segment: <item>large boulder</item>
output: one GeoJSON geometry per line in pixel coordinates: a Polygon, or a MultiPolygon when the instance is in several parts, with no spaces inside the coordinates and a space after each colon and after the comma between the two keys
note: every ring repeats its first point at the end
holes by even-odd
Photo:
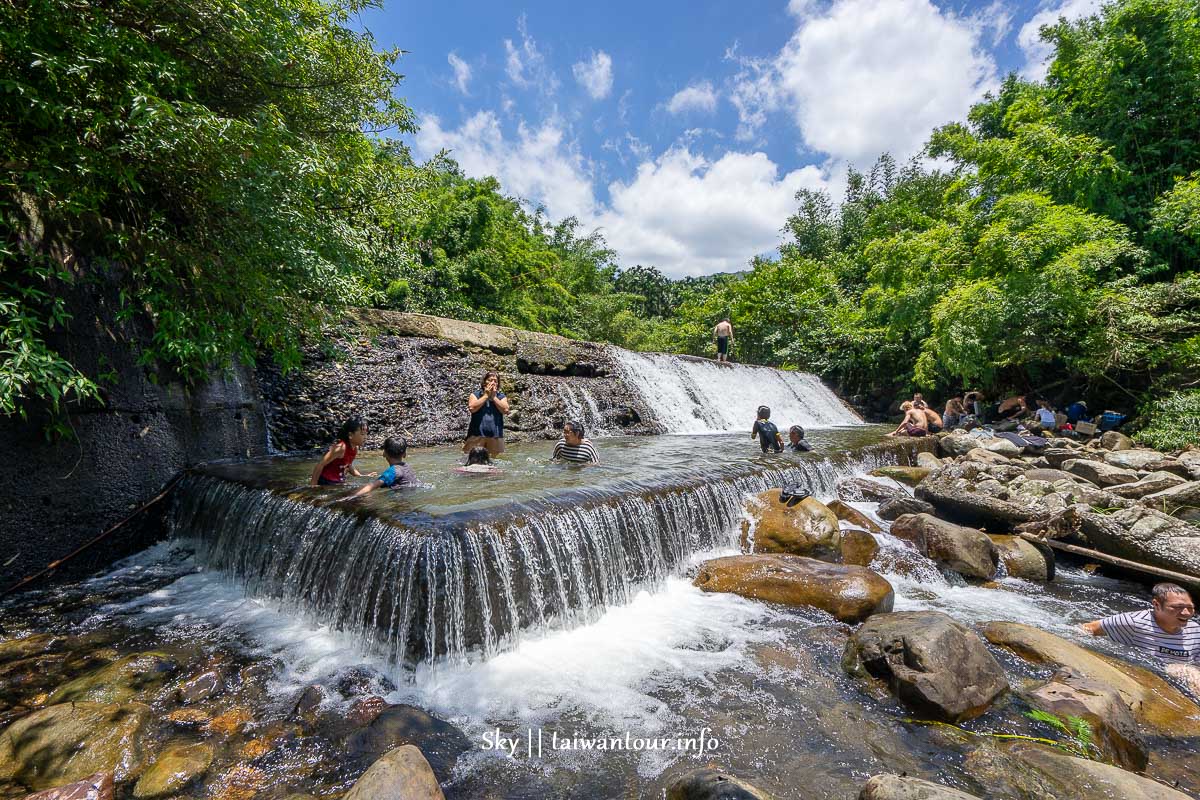
{"type": "Polygon", "coordinates": [[[892,535],[914,543],[918,549],[930,558],[965,576],[987,580],[994,578],[1000,558],[996,547],[984,532],[941,520],[929,514],[912,514],[903,516],[894,521],[891,530],[892,535]]]}
{"type": "Polygon", "coordinates": [[[342,800],[440,800],[444,797],[437,778],[420,749],[412,745],[404,745],[388,752],[370,766],[347,793],[342,800]]]}
{"type": "Polygon", "coordinates": [[[1118,692],[1113,688],[1083,676],[1069,669],[1064,669],[1055,674],[1051,680],[1028,692],[1027,698],[1031,704],[1062,719],[1073,717],[1086,721],[1092,733],[1092,742],[1103,760],[1134,771],[1143,771],[1149,762],[1146,746],[1139,733],[1135,719],[1118,692]]]}
{"type": "Polygon", "coordinates": [[[1062,464],[1062,469],[1073,474],[1078,475],[1101,487],[1106,487],[1135,482],[1139,476],[1134,470],[1118,467],[1102,461],[1080,458],[1066,460],[1062,464]]]}
{"type": "Polygon", "coordinates": [[[994,797],[1078,800],[1189,800],[1190,796],[1157,781],[1120,768],[1089,759],[1075,757],[1053,747],[1031,742],[1011,742],[980,748],[969,756],[965,766],[977,781],[988,786],[994,797]]]}
{"type": "Polygon", "coordinates": [[[834,500],[826,504],[839,520],[867,531],[878,532],[882,530],[880,526],[867,515],[840,500],[834,500]]]}
{"type": "Polygon", "coordinates": [[[829,508],[811,496],[791,506],[780,501],[780,489],[771,489],[751,499],[746,508],[748,519],[743,522],[742,539],[743,549],[750,549],[751,543],[754,552],[805,555],[817,553],[830,554],[837,550],[840,540],[838,518],[829,508]]]}
{"type": "Polygon", "coordinates": [[[1160,511],[1135,506],[1108,514],[1083,511],[1078,514],[1080,528],[1092,547],[1111,555],[1193,576],[1200,582],[1200,527],[1187,523],[1160,511]]]}
{"type": "Polygon", "coordinates": [[[668,789],[666,795],[667,800],[771,800],[771,795],[737,778],[726,771],[710,766],[706,766],[692,771],[680,777],[668,789]]]}
{"type": "Polygon", "coordinates": [[[890,774],[872,776],[859,794],[858,800],[979,800],[977,796],[939,784],[913,777],[890,774]]]}
{"type": "Polygon", "coordinates": [[[879,503],[894,497],[904,497],[909,496],[907,492],[901,488],[860,477],[854,477],[839,482],[837,486],[837,495],[840,500],[854,502],[862,501],[879,503]]]}
{"type": "Polygon", "coordinates": [[[1135,449],[1135,444],[1131,438],[1117,431],[1107,431],[1100,436],[1099,443],[1102,448],[1112,451],[1123,451],[1135,449]]]}
{"type": "Polygon", "coordinates": [[[1149,465],[1157,463],[1163,460],[1162,454],[1154,450],[1144,449],[1128,449],[1109,452],[1104,455],[1104,460],[1107,464],[1121,468],[1135,471],[1146,469],[1149,465]]]}
{"type": "Polygon", "coordinates": [[[973,462],[992,465],[999,465],[1011,463],[1010,459],[1006,456],[1000,454],[980,447],[976,447],[969,451],[962,459],[973,462]]]}
{"type": "Polygon", "coordinates": [[[155,761],[141,776],[134,787],[133,796],[139,800],[147,800],[169,796],[177,792],[190,783],[203,775],[211,765],[213,758],[213,746],[206,743],[180,744],[169,747],[160,754],[155,761]]]}
{"type": "Polygon", "coordinates": [[[876,512],[881,519],[893,521],[905,515],[925,513],[933,513],[934,507],[929,503],[911,496],[902,496],[887,499],[880,504],[876,512]]]}
{"type": "Polygon", "coordinates": [[[944,465],[942,459],[938,458],[934,453],[922,451],[917,454],[916,459],[916,465],[927,469],[931,471],[939,468],[944,465]]]}
{"type": "Polygon", "coordinates": [[[900,701],[918,713],[951,722],[960,722],[981,715],[1009,686],[1003,671],[976,633],[941,612],[919,611],[883,614],[870,618],[851,637],[847,644],[843,664],[851,674],[866,673],[884,682],[900,701]]]}
{"type": "Polygon", "coordinates": [[[1053,552],[1049,547],[1032,543],[1019,536],[993,534],[988,536],[998,551],[1000,560],[1004,565],[1007,576],[1035,581],[1052,581],[1055,573],[1055,560],[1053,552]]]}
{"type": "Polygon", "coordinates": [[[60,686],[50,694],[47,703],[52,704],[84,701],[102,703],[121,703],[160,688],[176,668],[174,660],[166,654],[152,651],[134,654],[127,656],[60,686]]]}
{"type": "Polygon", "coordinates": [[[915,486],[929,474],[931,469],[920,466],[886,466],[872,470],[869,474],[876,477],[885,477],[910,486],[915,486]]]}
{"type": "Polygon", "coordinates": [[[1073,482],[1090,483],[1085,478],[1059,469],[1051,468],[1032,468],[1023,473],[1026,480],[1041,481],[1047,482],[1052,484],[1064,480],[1073,482]]]}
{"type": "Polygon", "coordinates": [[[392,705],[380,712],[368,726],[350,736],[346,745],[347,752],[360,760],[374,761],[402,746],[409,744],[417,746],[440,780],[448,780],[459,756],[471,749],[471,740],[455,726],[434,717],[418,707],[407,705],[392,705]]]}
{"type": "Polygon", "coordinates": [[[1076,449],[1057,446],[1052,442],[1050,447],[1043,450],[1039,455],[1039,457],[1046,460],[1051,468],[1061,469],[1063,464],[1068,460],[1080,458],[1082,454],[1076,449]]]}
{"type": "MultiPolygon", "coordinates": [[[[985,528],[990,532],[1005,532],[1020,524],[1046,518],[1049,512],[1039,503],[1027,500],[1028,505],[1008,500],[1001,484],[998,491],[991,485],[1000,483],[991,474],[973,463],[948,465],[928,478],[915,489],[916,497],[933,505],[938,514],[961,524],[985,528]]],[[[1023,469],[1015,468],[1015,474],[1005,479],[1010,480],[1023,473],[1023,469]]]]}
{"type": "Polygon", "coordinates": [[[1033,664],[1047,664],[1068,668],[1084,678],[1117,691],[1138,722],[1158,735],[1182,738],[1200,736],[1200,707],[1163,679],[1149,670],[1089,650],[1046,631],[1017,622],[990,622],[983,627],[983,636],[996,645],[1005,648],[1033,664]]]}
{"type": "Polygon", "coordinates": [[[151,708],[141,703],[111,704],[76,702],[49,706],[21,718],[0,733],[0,778],[14,780],[34,790],[48,789],[88,778],[96,773],[111,773],[119,784],[138,775],[144,765],[142,748],[143,732],[151,716],[151,708]]]}
{"type": "Polygon", "coordinates": [[[1185,479],[1174,473],[1166,471],[1156,471],[1143,476],[1137,481],[1112,487],[1109,491],[1118,496],[1130,499],[1137,499],[1187,483],[1185,479]]]}
{"type": "Polygon", "coordinates": [[[1146,505],[1175,517],[1189,521],[1200,521],[1200,481],[1192,481],[1170,487],[1147,495],[1142,498],[1142,503],[1146,505]]]}
{"type": "Polygon", "coordinates": [[[1200,480],[1200,450],[1188,450],[1179,454],[1178,460],[1187,470],[1190,478],[1194,480],[1200,480]]]}
{"type": "Polygon", "coordinates": [[[785,605],[814,607],[826,611],[842,622],[857,623],[873,614],[892,610],[894,600],[893,588],[884,578],[862,566],[832,564],[800,556],[771,554],[755,554],[717,558],[702,564],[693,583],[706,592],[728,592],[752,599],[785,605]]]}
{"type": "Polygon", "coordinates": [[[1021,449],[1009,440],[992,436],[978,429],[971,432],[954,432],[942,438],[939,443],[940,450],[952,456],[963,456],[969,453],[972,449],[979,448],[1007,457],[1015,457],[1020,455],[1021,449]]]}

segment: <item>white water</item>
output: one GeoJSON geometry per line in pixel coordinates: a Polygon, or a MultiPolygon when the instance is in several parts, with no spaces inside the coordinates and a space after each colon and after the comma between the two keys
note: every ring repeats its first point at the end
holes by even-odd
{"type": "Polygon", "coordinates": [[[749,430],[755,419],[758,406],[767,404],[772,410],[771,420],[784,432],[793,424],[814,428],[862,424],[862,420],[846,407],[815,375],[740,364],[719,364],[715,362],[656,353],[636,353],[613,348],[628,377],[670,434],[720,433],[749,430]]]}

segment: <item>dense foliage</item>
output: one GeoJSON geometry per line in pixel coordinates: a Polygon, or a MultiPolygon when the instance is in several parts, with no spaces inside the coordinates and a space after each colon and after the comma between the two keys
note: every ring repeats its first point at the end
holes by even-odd
{"type": "Polygon", "coordinates": [[[1097,397],[1156,415],[1193,413],[1195,393],[1154,402],[1160,393],[1196,387],[1200,370],[1200,64],[1200,13],[1192,0],[1120,0],[1089,19],[1044,29],[1056,52],[1046,80],[1037,83],[1010,77],[963,120],[932,131],[927,160],[899,165],[885,154],[867,173],[850,170],[845,198],[801,191],[777,258],[753,258],[744,272],[675,282],[650,264],[621,269],[603,239],[571,218],[557,223],[506,194],[496,180],[469,178],[445,155],[420,165],[386,133],[412,130],[412,113],[397,97],[396,52],[377,52],[372,38],[347,23],[367,0],[199,0],[192,2],[23,0],[0,5],[0,413],[20,412],[32,397],[56,404],[95,393],[97,375],[84,375],[53,342],[70,317],[69,291],[94,282],[117,287],[121,316],[153,332],[141,358],[187,379],[214,365],[266,353],[293,365],[303,336],[340,304],[372,305],[510,325],[647,349],[709,354],[712,326],[727,315],[735,325],[735,359],[816,371],[850,392],[890,398],[917,388],[933,394],[959,387],[1097,397]]]}

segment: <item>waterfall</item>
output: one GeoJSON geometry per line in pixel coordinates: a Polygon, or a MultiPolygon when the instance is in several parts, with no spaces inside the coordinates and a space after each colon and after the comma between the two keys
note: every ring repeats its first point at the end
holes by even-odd
{"type": "Polygon", "coordinates": [[[720,364],[708,360],[655,353],[635,353],[613,348],[629,380],[644,398],[649,408],[670,433],[713,433],[750,430],[760,404],[772,408],[772,420],[783,431],[795,423],[807,428],[862,424],[861,420],[840,401],[815,375],[740,364],[720,364]]]}
{"type": "Polygon", "coordinates": [[[594,397],[586,386],[574,386],[568,382],[564,381],[555,384],[555,390],[562,402],[568,418],[579,421],[583,424],[588,436],[593,437],[605,436],[609,432],[605,429],[603,416],[594,397]]]}
{"type": "Polygon", "coordinates": [[[195,540],[200,563],[242,579],[249,594],[277,599],[289,608],[356,637],[364,648],[396,663],[488,657],[516,642],[522,631],[575,626],[591,620],[609,606],[628,603],[641,589],[657,587],[694,552],[736,544],[745,495],[790,482],[808,486],[816,496],[831,496],[839,479],[897,460],[893,452],[878,448],[858,455],[792,462],[755,473],[710,480],[690,478],[682,483],[578,491],[535,502],[442,516],[408,514],[391,520],[335,506],[330,508],[203,474],[186,477],[172,510],[172,535],[195,540]]]}

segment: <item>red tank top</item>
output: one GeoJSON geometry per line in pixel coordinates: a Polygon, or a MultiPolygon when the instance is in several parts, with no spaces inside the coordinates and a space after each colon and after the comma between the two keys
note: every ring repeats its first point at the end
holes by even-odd
{"type": "Polygon", "coordinates": [[[347,443],[342,457],[331,462],[324,467],[321,473],[321,477],[327,481],[337,483],[344,481],[345,473],[356,457],[357,449],[347,443]]]}

